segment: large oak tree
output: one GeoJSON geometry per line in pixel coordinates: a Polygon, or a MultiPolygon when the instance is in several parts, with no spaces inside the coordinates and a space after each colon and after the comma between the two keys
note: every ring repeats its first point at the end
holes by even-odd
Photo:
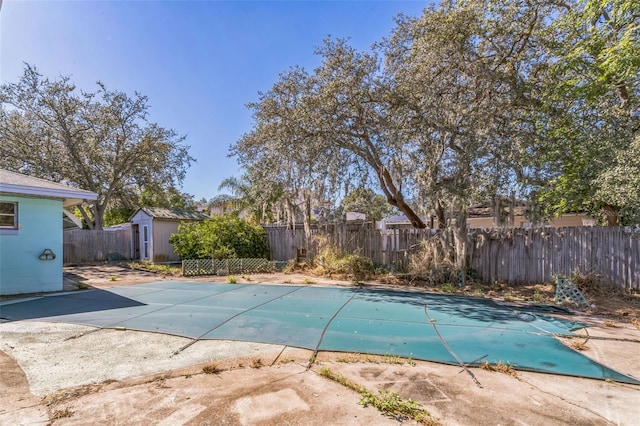
{"type": "Polygon", "coordinates": [[[0,91],[0,167],[34,176],[68,184],[98,193],[97,201],[80,209],[91,228],[102,229],[105,212],[112,206],[130,206],[137,203],[143,191],[157,194],[174,190],[184,179],[186,171],[193,159],[188,153],[188,146],[184,145],[184,138],[173,130],[164,128],[148,120],[148,98],[138,93],[131,97],[124,92],[108,90],[101,82],[93,93],[79,90],[66,75],[53,80],[42,76],[33,66],[26,65],[23,75],[17,83],[3,84],[0,91]]]}
{"type": "Polygon", "coordinates": [[[539,17],[544,11],[504,2],[488,12],[483,1],[470,1],[456,7],[446,6],[426,9],[420,18],[397,18],[398,25],[391,38],[365,52],[357,51],[344,40],[327,39],[318,50],[322,63],[310,73],[296,68],[282,74],[272,89],[251,105],[255,120],[254,128],[232,147],[232,151],[246,167],[261,167],[296,178],[285,180],[288,186],[299,184],[301,177],[309,189],[317,182],[331,182],[323,189],[340,190],[350,184],[356,186],[373,181],[391,206],[397,207],[417,229],[426,227],[422,214],[436,211],[441,227],[453,224],[456,231],[456,257],[459,268],[464,268],[466,253],[466,210],[470,203],[487,196],[495,196],[514,191],[519,179],[524,177],[524,153],[534,137],[530,133],[534,85],[529,83],[535,57],[533,33],[545,24],[539,17]],[[421,200],[418,205],[408,200],[421,200]]]}
{"type": "Polygon", "coordinates": [[[640,207],[640,199],[629,195],[634,193],[634,172],[640,168],[640,159],[634,155],[636,141],[640,134],[640,3],[633,0],[569,0],[550,28],[546,45],[550,59],[542,99],[550,111],[556,111],[548,126],[549,130],[545,145],[538,150],[540,162],[547,166],[547,184],[537,191],[538,199],[548,215],[579,211],[601,212],[605,224],[637,223],[640,207]],[[628,179],[622,179],[625,173],[631,173],[628,179]]]}
{"type": "Polygon", "coordinates": [[[310,72],[296,68],[282,74],[272,88],[249,107],[254,111],[255,126],[231,148],[243,165],[272,174],[284,189],[304,188],[325,193],[372,184],[384,194],[388,203],[402,211],[416,228],[425,227],[424,213],[434,213],[441,227],[452,228],[451,256],[460,270],[465,268],[468,253],[466,222],[467,207],[476,202],[527,199],[540,204],[531,210],[557,214],[591,205],[617,204],[611,208],[633,209],[634,179],[624,179],[624,172],[638,169],[637,158],[627,159],[638,148],[632,143],[638,130],[638,79],[640,75],[640,12],[638,2],[593,0],[460,0],[425,9],[419,18],[399,16],[391,36],[365,51],[356,50],[345,40],[329,39],[317,50],[322,64],[310,72]]]}

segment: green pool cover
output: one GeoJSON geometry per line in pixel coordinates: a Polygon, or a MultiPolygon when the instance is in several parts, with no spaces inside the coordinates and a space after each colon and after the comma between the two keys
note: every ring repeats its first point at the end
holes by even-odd
{"type": "Polygon", "coordinates": [[[637,379],[617,372],[582,355],[558,341],[554,335],[566,335],[585,325],[558,319],[542,314],[533,307],[529,309],[500,305],[491,300],[417,292],[371,289],[284,285],[231,284],[162,281],[141,285],[68,293],[0,305],[0,317],[3,321],[38,320],[84,324],[106,328],[123,327],[128,329],[166,333],[197,339],[221,339],[280,344],[314,350],[353,352],[406,357],[452,364],[478,365],[486,361],[493,363],[502,362],[519,369],[640,384],[637,379]]]}

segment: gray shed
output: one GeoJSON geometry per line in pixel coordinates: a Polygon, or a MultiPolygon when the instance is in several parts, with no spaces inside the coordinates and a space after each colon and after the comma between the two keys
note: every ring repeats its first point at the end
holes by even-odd
{"type": "Polygon", "coordinates": [[[141,207],[132,216],[130,220],[132,227],[132,243],[134,259],[156,262],[166,262],[179,261],[180,257],[175,253],[171,244],[169,244],[169,238],[171,234],[177,233],[179,223],[187,221],[204,221],[210,217],[205,214],[197,211],[151,207],[141,207]]]}

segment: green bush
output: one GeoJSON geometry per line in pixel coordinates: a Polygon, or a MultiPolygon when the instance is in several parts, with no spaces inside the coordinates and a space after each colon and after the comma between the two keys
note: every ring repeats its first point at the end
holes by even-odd
{"type": "Polygon", "coordinates": [[[374,270],[374,266],[372,260],[369,258],[359,255],[352,254],[345,257],[344,263],[347,269],[352,277],[354,281],[359,282],[367,279],[373,274],[374,270]]]}
{"type": "Polygon", "coordinates": [[[177,233],[171,235],[169,241],[173,246],[176,253],[183,259],[199,259],[214,258],[218,259],[237,258],[269,258],[269,252],[268,243],[264,229],[259,225],[255,225],[234,215],[226,214],[215,216],[202,222],[184,222],[179,225],[177,233]]]}
{"type": "Polygon", "coordinates": [[[318,255],[314,260],[317,266],[316,272],[320,274],[341,274],[350,275],[355,283],[367,279],[374,274],[375,269],[371,259],[361,255],[355,254],[343,254],[335,247],[325,238],[316,237],[315,241],[318,245],[319,251],[318,255]]]}

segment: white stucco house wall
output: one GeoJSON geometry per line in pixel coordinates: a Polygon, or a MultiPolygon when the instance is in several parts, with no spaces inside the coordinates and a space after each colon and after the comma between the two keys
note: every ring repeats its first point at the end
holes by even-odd
{"type": "Polygon", "coordinates": [[[58,183],[0,169],[0,295],[58,291],[63,290],[63,228],[76,227],[80,223],[67,209],[97,198],[97,194],[58,183]]]}

